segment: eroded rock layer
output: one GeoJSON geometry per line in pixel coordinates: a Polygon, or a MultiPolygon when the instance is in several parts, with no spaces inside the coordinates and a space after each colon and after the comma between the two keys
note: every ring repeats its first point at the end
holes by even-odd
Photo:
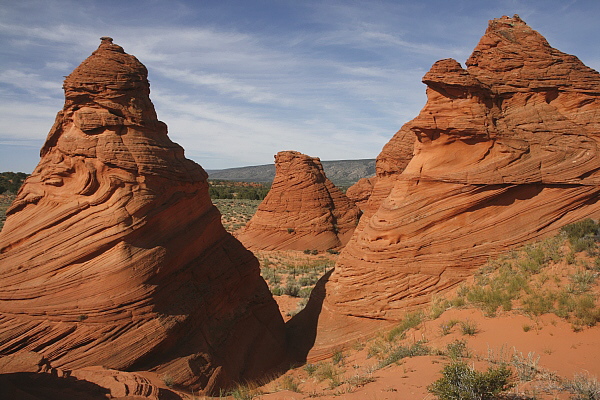
{"type": "Polygon", "coordinates": [[[282,360],[284,349],[283,321],[264,281],[260,277],[257,259],[222,228],[219,212],[212,204],[208,194],[207,175],[199,165],[185,158],[183,149],[168,138],[166,125],[158,120],[150,99],[146,67],[106,37],[97,50],[64,80],[65,102],[41,151],[41,161],[21,189],[8,212],[0,240],[0,356],[26,349],[40,353],[55,367],[74,369],[96,365],[122,370],[152,369],[177,384],[210,392],[235,382],[254,378],[282,360]]]}
{"type": "Polygon", "coordinates": [[[347,243],[359,220],[360,210],[326,177],[319,159],[293,151],[282,151],[275,156],[276,174],[270,191],[258,208],[256,213],[238,236],[242,243],[250,249],[279,250],[323,250],[339,248],[347,243]]]}
{"type": "Polygon", "coordinates": [[[395,169],[393,159],[385,150],[378,159],[378,175],[396,174],[390,192],[371,217],[365,219],[343,252],[327,286],[326,309],[334,313],[372,318],[399,319],[407,310],[424,305],[433,295],[454,287],[492,256],[511,247],[555,233],[562,226],[582,218],[600,216],[600,156],[600,75],[580,62],[577,58],[552,48],[543,37],[517,16],[494,19],[464,67],[452,59],[437,61],[423,79],[427,86],[427,103],[418,116],[403,127],[392,141],[408,144],[407,132],[413,136],[414,154],[408,163],[395,169]]]}

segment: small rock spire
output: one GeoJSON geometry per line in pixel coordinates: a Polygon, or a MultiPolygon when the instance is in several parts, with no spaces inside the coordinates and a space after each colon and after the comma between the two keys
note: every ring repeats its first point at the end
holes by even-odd
{"type": "Polygon", "coordinates": [[[113,44],[113,38],[106,36],[104,36],[100,38],[101,42],[101,44],[113,44]]]}

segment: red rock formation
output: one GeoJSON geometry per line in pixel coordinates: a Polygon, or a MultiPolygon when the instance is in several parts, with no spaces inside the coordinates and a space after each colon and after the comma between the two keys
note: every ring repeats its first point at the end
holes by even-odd
{"type": "Polygon", "coordinates": [[[211,392],[236,381],[254,378],[281,361],[284,350],[283,321],[263,279],[259,275],[258,260],[223,228],[218,210],[210,203],[206,173],[199,165],[185,158],[183,149],[168,138],[166,125],[158,120],[149,96],[146,67],[106,37],[97,50],[64,80],[66,100],[41,151],[40,163],[21,189],[9,211],[0,239],[0,356],[30,349],[41,354],[55,367],[74,369],[96,365],[122,370],[149,369],[169,378],[176,384],[211,392]]]}
{"type": "Polygon", "coordinates": [[[51,367],[47,360],[36,352],[23,351],[0,358],[0,399],[41,400],[57,399],[66,400],[119,399],[158,400],[171,400],[182,399],[177,393],[168,389],[159,387],[140,374],[107,369],[102,367],[90,367],[77,370],[64,370],[51,367]]]}
{"type": "Polygon", "coordinates": [[[372,194],[375,185],[378,179],[377,175],[372,177],[362,178],[353,185],[346,190],[346,196],[358,206],[362,210],[365,208],[372,194]]]}
{"type": "Polygon", "coordinates": [[[600,75],[580,62],[577,58],[552,48],[543,37],[516,16],[492,20],[464,69],[453,59],[437,61],[423,79],[427,86],[428,101],[418,116],[403,127],[393,140],[404,141],[402,135],[410,132],[415,138],[414,155],[404,169],[402,163],[396,170],[385,150],[378,159],[378,176],[382,175],[381,169],[397,175],[393,188],[372,217],[365,219],[341,255],[326,289],[325,309],[333,314],[392,320],[400,318],[406,311],[426,304],[433,295],[456,286],[490,257],[509,248],[555,233],[562,226],[588,216],[600,217],[600,154],[600,75]]]}
{"type": "Polygon", "coordinates": [[[307,156],[296,151],[282,151],[275,156],[276,174],[270,191],[258,208],[256,213],[238,236],[241,242],[250,249],[278,250],[303,250],[307,249],[326,250],[332,248],[339,248],[347,243],[358,222],[360,210],[338,189],[326,177],[319,159],[307,156]]]}

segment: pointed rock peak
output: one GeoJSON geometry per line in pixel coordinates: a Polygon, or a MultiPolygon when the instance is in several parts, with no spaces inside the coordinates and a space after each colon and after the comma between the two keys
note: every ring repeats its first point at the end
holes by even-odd
{"type": "Polygon", "coordinates": [[[348,241],[358,222],[360,211],[326,176],[319,158],[306,155],[296,151],[281,151],[275,157],[276,174],[271,189],[248,224],[237,236],[247,248],[269,250],[304,250],[309,249],[322,251],[343,246],[348,241]]]}
{"type": "Polygon", "coordinates": [[[561,90],[572,90],[598,92],[598,73],[585,65],[576,57],[562,52],[552,47],[543,36],[526,24],[519,16],[509,17],[505,16],[490,21],[488,28],[466,63],[469,73],[480,81],[491,87],[496,94],[509,93],[557,88],[561,90]]]}
{"type": "Polygon", "coordinates": [[[113,39],[109,37],[102,37],[99,47],[85,60],[65,79],[64,87],[67,92],[67,97],[69,97],[69,90],[84,90],[91,93],[96,93],[108,90],[126,90],[131,88],[132,86],[139,87],[149,90],[149,84],[147,80],[147,70],[143,64],[137,60],[137,58],[125,52],[122,47],[113,43],[113,39]]]}

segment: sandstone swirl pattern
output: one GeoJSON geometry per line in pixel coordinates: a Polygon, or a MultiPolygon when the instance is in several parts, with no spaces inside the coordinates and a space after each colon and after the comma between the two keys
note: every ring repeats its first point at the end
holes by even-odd
{"type": "Polygon", "coordinates": [[[347,243],[358,223],[360,211],[325,175],[320,160],[294,151],[281,151],[275,157],[276,174],[270,191],[258,208],[256,213],[241,233],[237,236],[244,245],[251,249],[278,250],[325,250],[333,248],[339,248],[347,243]]]}
{"type": "Polygon", "coordinates": [[[235,381],[253,378],[282,361],[284,349],[283,321],[263,279],[259,276],[258,260],[222,227],[219,213],[209,199],[206,173],[199,165],[185,158],[183,149],[168,138],[166,125],[158,120],[150,99],[146,67],[106,37],[97,50],[64,80],[66,100],[41,151],[41,161],[22,188],[9,211],[0,239],[0,354],[5,355],[22,350],[39,352],[56,368],[74,369],[96,365],[123,370],[153,370],[177,384],[212,392],[235,381]]]}
{"type": "Polygon", "coordinates": [[[424,305],[433,295],[455,286],[493,255],[508,248],[554,233],[562,226],[588,216],[600,217],[600,172],[600,74],[584,65],[575,57],[552,48],[543,37],[516,16],[492,20],[485,34],[466,63],[466,69],[453,59],[437,61],[423,79],[427,86],[427,103],[418,116],[402,128],[378,158],[378,178],[369,200],[370,204],[386,180],[390,194],[376,202],[371,218],[365,218],[342,254],[327,286],[326,309],[334,313],[379,319],[398,319],[408,310],[424,305]]]}

